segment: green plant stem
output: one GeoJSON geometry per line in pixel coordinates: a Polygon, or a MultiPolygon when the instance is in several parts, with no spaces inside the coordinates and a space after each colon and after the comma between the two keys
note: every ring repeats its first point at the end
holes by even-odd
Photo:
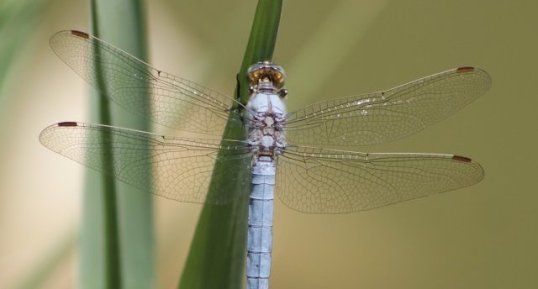
{"type": "Polygon", "coordinates": [[[267,60],[272,60],[272,58],[279,26],[282,6],[282,0],[260,0],[258,3],[249,39],[238,76],[238,86],[235,90],[239,92],[239,98],[242,104],[246,104],[249,96],[247,70],[254,63],[267,60]]]}
{"type": "MultiPolygon", "coordinates": [[[[133,193],[134,189],[130,186],[117,182],[111,177],[88,173],[86,193],[84,199],[84,211],[81,244],[81,287],[90,289],[98,288],[111,289],[130,288],[142,289],[154,287],[154,250],[152,198],[150,194],[133,193]]],[[[143,10],[140,0],[121,0],[115,1],[91,0],[92,34],[123,49],[141,59],[146,59],[145,36],[143,10]]],[[[91,119],[102,124],[115,125],[150,131],[150,126],[146,119],[135,116],[110,104],[106,96],[108,88],[104,85],[104,79],[112,72],[100,69],[100,63],[95,62],[97,84],[100,92],[97,97],[92,97],[91,119]]],[[[104,147],[102,166],[112,167],[114,162],[113,147],[104,147]]],[[[101,135],[104,145],[112,143],[112,136],[108,134],[101,135]]],[[[147,101],[148,97],[145,93],[135,96],[147,101]]],[[[100,51],[96,49],[92,52],[99,56],[100,51]]],[[[147,174],[148,182],[152,174],[147,174]]],[[[143,152],[139,157],[144,158],[143,152]]],[[[150,172],[151,168],[145,170],[150,172]]]]}
{"type": "MultiPolygon", "coordinates": [[[[232,192],[241,196],[230,204],[217,206],[208,204],[203,207],[198,223],[184,270],[178,288],[183,289],[239,289],[243,287],[246,246],[248,207],[248,198],[251,187],[250,183],[251,173],[248,164],[244,165],[245,170],[233,171],[217,162],[215,167],[208,194],[208,199],[221,191],[232,192]]],[[[249,40],[240,70],[237,76],[236,96],[245,104],[248,99],[248,80],[246,72],[250,65],[257,62],[271,59],[275,45],[282,4],[282,0],[259,0],[249,40]]],[[[231,111],[229,120],[223,135],[223,139],[246,139],[246,134],[244,124],[238,120],[239,109],[236,105],[231,111]]]]}
{"type": "MultiPolygon", "coordinates": [[[[118,216],[117,207],[117,191],[115,182],[113,177],[109,176],[102,176],[103,195],[104,231],[104,254],[105,288],[121,288],[121,261],[120,254],[118,216]]],[[[104,73],[101,69],[97,61],[94,66],[97,67],[96,73],[97,85],[100,88],[98,112],[99,110],[99,123],[110,125],[112,124],[110,104],[106,97],[107,93],[107,89],[104,79],[104,73]]],[[[105,156],[112,156],[111,137],[110,133],[103,132],[101,136],[104,144],[103,163],[104,170],[112,170],[113,164],[111,158],[105,156]]],[[[99,20],[96,1],[91,1],[92,27],[92,33],[97,36],[100,37],[99,24],[99,20]]],[[[99,59],[100,50],[96,48],[93,53],[97,55],[96,59],[99,59]]]]}

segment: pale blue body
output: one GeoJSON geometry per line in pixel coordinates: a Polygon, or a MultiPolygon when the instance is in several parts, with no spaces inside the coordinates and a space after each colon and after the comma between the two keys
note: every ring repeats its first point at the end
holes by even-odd
{"type": "Polygon", "coordinates": [[[271,84],[267,82],[260,85],[268,86],[261,91],[254,92],[247,106],[247,113],[249,137],[248,141],[254,154],[252,173],[252,190],[250,195],[248,229],[248,247],[246,272],[248,289],[268,289],[271,265],[272,241],[273,207],[276,167],[276,158],[285,149],[285,138],[282,130],[285,111],[285,107],[280,96],[272,92],[271,84]]]}

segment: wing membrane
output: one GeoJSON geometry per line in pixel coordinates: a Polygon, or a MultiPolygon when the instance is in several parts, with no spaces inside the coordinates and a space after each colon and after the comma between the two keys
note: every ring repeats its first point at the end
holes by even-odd
{"type": "Polygon", "coordinates": [[[236,171],[250,167],[251,157],[249,151],[243,143],[238,141],[229,141],[180,138],[172,138],[135,130],[102,125],[93,125],[71,122],[65,122],[50,126],[42,131],[40,138],[41,143],[53,151],[93,169],[112,176],[141,190],[163,197],[183,202],[202,203],[206,201],[214,204],[225,203],[235,197],[232,192],[220,192],[210,199],[206,200],[207,191],[213,174],[225,174],[218,179],[233,181],[237,176],[236,171]],[[229,170],[213,173],[213,166],[218,163],[223,163],[229,170]]]}
{"type": "Polygon", "coordinates": [[[51,37],[50,44],[55,53],[78,74],[91,85],[97,89],[105,87],[102,93],[124,108],[147,117],[156,123],[175,129],[220,136],[228,118],[228,111],[234,101],[231,97],[226,96],[187,80],[179,78],[156,69],[133,56],[97,38],[82,32],[74,31],[61,31],[51,37]],[[148,93],[150,97],[150,109],[144,98],[148,93]]]}
{"type": "Polygon", "coordinates": [[[473,101],[486,91],[491,86],[491,80],[488,74],[481,69],[470,67],[460,67],[422,78],[388,90],[353,97],[331,100],[317,103],[296,112],[289,114],[286,127],[288,142],[295,145],[318,146],[344,146],[367,145],[390,141],[415,133],[430,125],[451,115],[473,101]]]}
{"type": "Polygon", "coordinates": [[[289,147],[284,154],[278,159],[277,184],[277,192],[281,200],[292,209],[308,213],[346,213],[367,210],[421,197],[452,190],[472,185],[480,181],[483,177],[483,171],[480,165],[465,157],[443,154],[426,154],[384,153],[372,154],[304,147],[289,147]]]}

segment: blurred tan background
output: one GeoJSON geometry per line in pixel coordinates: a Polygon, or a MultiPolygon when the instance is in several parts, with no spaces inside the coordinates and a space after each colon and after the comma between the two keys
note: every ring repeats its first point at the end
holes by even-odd
{"type": "MultiPolygon", "coordinates": [[[[435,1],[341,0],[337,1],[285,0],[275,59],[288,72],[289,106],[291,111],[316,100],[353,95],[389,87],[426,75],[462,65],[478,66],[489,72],[494,81],[490,92],[453,117],[409,138],[366,150],[457,153],[478,160],[486,169],[486,179],[473,187],[367,212],[348,215],[303,215],[276,202],[274,254],[271,288],[362,288],[436,289],[447,288],[538,288],[538,191],[535,178],[538,171],[538,71],[537,2],[533,0],[505,1],[467,0],[435,1]]],[[[41,129],[57,121],[86,120],[87,89],[84,82],[55,56],[48,46],[48,39],[54,32],[65,29],[88,30],[88,4],[84,1],[49,0],[37,14],[36,25],[25,34],[0,85],[0,288],[21,288],[31,278],[44,279],[42,288],[76,288],[78,236],[83,167],[47,150],[39,144],[37,137],[41,129]]],[[[146,2],[151,64],[163,70],[231,94],[250,28],[256,1],[248,0],[159,0],[146,2]]],[[[158,288],[175,288],[187,253],[199,210],[198,206],[155,198],[157,216],[158,288]]],[[[23,31],[15,27],[1,31],[0,42],[7,44],[23,31]]]]}

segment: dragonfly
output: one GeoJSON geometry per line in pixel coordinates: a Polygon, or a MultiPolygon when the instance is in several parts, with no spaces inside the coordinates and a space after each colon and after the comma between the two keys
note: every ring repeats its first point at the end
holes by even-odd
{"type": "Polygon", "coordinates": [[[145,62],[95,37],[81,31],[61,31],[51,37],[50,44],[55,53],[80,76],[118,105],[134,113],[143,115],[153,122],[178,131],[176,136],[168,136],[127,128],[70,121],[57,123],[46,128],[40,134],[40,143],[55,152],[142,190],[180,202],[223,204],[237,198],[236,194],[214,187],[216,194],[207,194],[211,178],[219,177],[224,180],[250,182],[246,277],[248,289],[269,289],[271,262],[274,191],[286,206],[304,213],[348,213],[368,210],[473,185],[483,180],[484,170],[478,163],[462,155],[433,153],[374,153],[354,151],[355,147],[392,141],[413,134],[455,113],[485,93],[491,85],[491,78],[484,70],[466,65],[421,78],[390,89],[343,98],[336,98],[315,103],[294,112],[287,112],[284,101],[286,94],[284,68],[267,61],[253,64],[248,71],[250,99],[244,104],[232,97],[154,68],[145,62]],[[222,138],[229,121],[241,122],[244,138],[232,139],[222,138]],[[234,172],[250,169],[251,180],[237,180],[234,172]],[[149,95],[149,108],[140,95],[149,95]],[[227,169],[218,171],[212,169],[218,165],[227,169]]]}

